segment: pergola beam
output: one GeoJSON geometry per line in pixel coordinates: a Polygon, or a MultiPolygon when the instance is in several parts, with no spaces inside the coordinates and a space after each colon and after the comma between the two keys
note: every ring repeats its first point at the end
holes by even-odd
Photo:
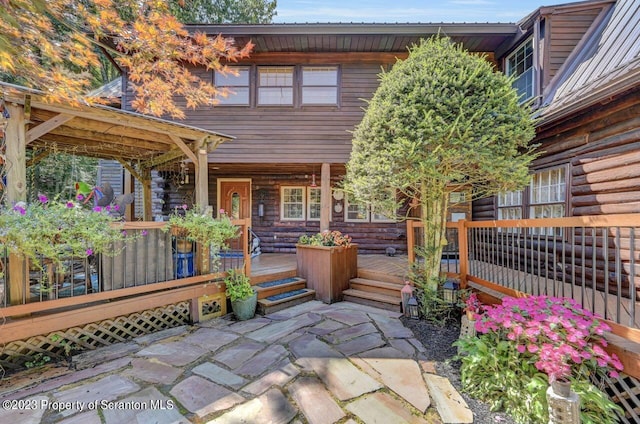
{"type": "MultiPolygon", "coordinates": [[[[168,135],[186,156],[190,158],[194,163],[197,168],[198,165],[198,158],[196,155],[182,139],[172,134],[168,134],[168,135]]],[[[197,143],[200,144],[200,142],[197,143]]]]}
{"type": "Polygon", "coordinates": [[[64,124],[74,118],[74,116],[69,114],[61,113],[50,119],[27,131],[26,136],[26,143],[27,145],[33,141],[46,134],[58,127],[64,124]]]}

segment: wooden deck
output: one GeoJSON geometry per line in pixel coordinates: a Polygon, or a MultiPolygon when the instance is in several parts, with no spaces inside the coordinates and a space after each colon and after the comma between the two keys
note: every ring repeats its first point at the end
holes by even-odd
{"type": "MultiPolygon", "coordinates": [[[[409,269],[408,260],[406,255],[401,255],[390,257],[385,255],[368,254],[364,255],[358,255],[358,269],[364,269],[368,271],[389,275],[405,279],[407,278],[409,269]]],[[[263,253],[251,259],[251,274],[252,278],[257,278],[272,274],[277,274],[291,271],[295,271],[297,266],[295,254],[263,253]]]]}

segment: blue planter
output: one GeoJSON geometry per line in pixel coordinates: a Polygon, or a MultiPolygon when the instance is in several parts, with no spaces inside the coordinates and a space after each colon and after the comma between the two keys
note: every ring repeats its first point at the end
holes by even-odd
{"type": "Polygon", "coordinates": [[[193,253],[177,253],[173,255],[174,261],[176,265],[176,278],[184,278],[196,275],[195,274],[194,269],[194,264],[193,253]]]}

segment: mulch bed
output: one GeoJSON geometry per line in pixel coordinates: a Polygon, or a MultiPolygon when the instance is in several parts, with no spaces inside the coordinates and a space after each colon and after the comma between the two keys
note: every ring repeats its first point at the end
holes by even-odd
{"type": "Polygon", "coordinates": [[[402,317],[402,321],[407,328],[411,329],[417,339],[421,341],[426,350],[424,355],[427,360],[436,362],[436,370],[439,375],[447,378],[462,395],[474,415],[474,424],[515,424],[514,420],[508,415],[502,412],[491,412],[487,404],[470,397],[462,391],[460,381],[460,362],[453,359],[457,353],[457,347],[452,345],[459,338],[460,328],[460,321],[451,321],[443,326],[438,326],[425,320],[414,320],[402,317]]]}

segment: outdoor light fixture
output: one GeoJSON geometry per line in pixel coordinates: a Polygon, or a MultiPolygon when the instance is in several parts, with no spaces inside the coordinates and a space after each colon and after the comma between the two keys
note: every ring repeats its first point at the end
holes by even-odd
{"type": "Polygon", "coordinates": [[[312,180],[310,186],[311,187],[315,187],[313,188],[317,187],[316,180],[316,176],[315,172],[313,173],[312,174],[312,180]]]}
{"type": "Polygon", "coordinates": [[[259,203],[258,206],[258,216],[261,218],[265,217],[264,216],[264,203],[259,203]]]}
{"type": "Polygon", "coordinates": [[[410,284],[410,281],[405,281],[405,285],[401,290],[402,306],[402,310],[405,316],[405,317],[409,317],[408,304],[409,301],[412,296],[413,292],[413,290],[410,284]]]}
{"type": "Polygon", "coordinates": [[[453,304],[457,303],[458,295],[459,283],[456,281],[448,279],[445,282],[443,286],[443,298],[445,302],[449,304],[453,304]]]}
{"type": "Polygon", "coordinates": [[[409,317],[412,319],[419,319],[419,310],[418,303],[415,297],[411,296],[407,303],[407,308],[409,313],[409,317]]]}

